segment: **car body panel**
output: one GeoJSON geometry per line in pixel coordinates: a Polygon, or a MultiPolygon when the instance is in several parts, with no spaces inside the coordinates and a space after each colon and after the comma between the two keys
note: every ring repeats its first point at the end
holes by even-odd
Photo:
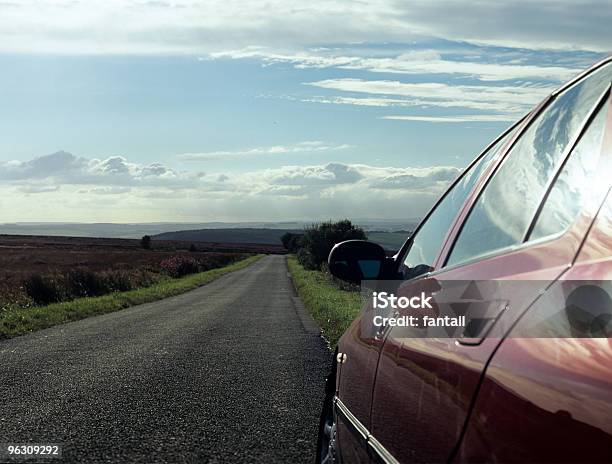
{"type": "Polygon", "coordinates": [[[520,321],[514,331],[515,335],[505,339],[491,361],[455,461],[460,462],[574,462],[612,462],[612,338],[523,338],[521,332],[537,314],[562,308],[565,303],[564,298],[583,281],[612,281],[612,193],[609,194],[573,267],[558,280],[559,298],[545,300],[547,304],[535,305],[520,321]]]}
{"type": "MultiPolygon", "coordinates": [[[[366,307],[360,316],[356,318],[342,337],[338,345],[338,351],[346,358],[346,370],[342,364],[338,370],[336,380],[338,395],[355,418],[369,430],[370,425],[371,396],[374,385],[377,365],[382,344],[382,340],[377,337],[378,328],[373,325],[370,315],[371,308],[366,307]]],[[[337,426],[338,443],[342,443],[342,455],[345,462],[369,462],[369,457],[365,443],[352,425],[346,419],[338,421],[337,426]]]]}
{"type": "MultiPolygon", "coordinates": [[[[386,338],[379,364],[372,404],[372,434],[401,462],[445,462],[451,454],[460,437],[469,412],[472,398],[477,389],[487,361],[499,343],[500,338],[487,338],[477,346],[459,344],[455,338],[417,338],[406,333],[408,329],[401,327],[394,327],[386,338]]],[[[509,306],[501,315],[496,324],[508,326],[536,299],[540,291],[545,288],[565,270],[574,257],[579,243],[569,235],[555,242],[559,250],[567,250],[556,255],[555,266],[541,270],[541,261],[532,255],[530,249],[519,250],[491,258],[494,264],[475,263],[467,267],[477,267],[480,271],[470,271],[464,267],[436,274],[416,282],[408,282],[403,291],[407,294],[418,294],[424,281],[462,280],[469,276],[479,280],[513,278],[538,281],[536,285],[514,296],[508,295],[509,306]]],[[[483,295],[483,299],[491,299],[500,295],[483,295]]]]}
{"type": "MultiPolygon", "coordinates": [[[[566,367],[591,362],[603,350],[605,363],[612,359],[612,344],[581,339],[582,353],[574,355],[558,356],[551,362],[538,358],[542,350],[557,354],[574,339],[526,343],[516,339],[505,339],[508,330],[541,304],[541,295],[559,282],[611,277],[612,200],[601,206],[610,187],[612,136],[612,98],[607,99],[608,110],[602,154],[592,194],[570,227],[560,234],[502,249],[453,266],[444,267],[457,236],[479,194],[520,135],[520,129],[529,125],[549,99],[543,102],[518,125],[519,129],[496,160],[485,170],[452,223],[431,272],[403,284],[398,292],[415,294],[419,288],[442,281],[473,280],[526,280],[538,282],[528,291],[509,297],[509,302],[495,323],[499,331],[470,345],[453,338],[424,338],[411,336],[408,329],[397,327],[383,331],[373,325],[373,309],[368,305],[339,341],[339,351],[347,356],[337,376],[337,397],[367,433],[365,438],[356,431],[355,424],[343,417],[338,422],[338,442],[344,462],[370,462],[374,460],[396,462],[445,462],[449,459],[472,462],[513,461],[512,448],[518,447],[516,456],[548,462],[542,450],[555,444],[527,445],[521,450],[518,441],[536,437],[536,427],[567,427],[579,436],[592,432],[592,454],[585,454],[596,460],[602,458],[609,444],[612,458],[612,442],[608,442],[612,409],[602,415],[590,404],[591,417],[580,409],[568,386],[573,382],[582,382],[581,399],[594,392],[605,404],[612,403],[612,377],[581,377],[566,367]],[[542,407],[554,395],[567,404],[574,402],[575,408],[542,407]],[[522,430],[509,431],[521,418],[532,421],[530,434],[522,430]],[[550,378],[558,378],[564,386],[557,389],[550,385],[550,378]],[[382,452],[374,453],[368,443],[368,436],[382,452]],[[521,370],[521,357],[531,360],[531,365],[521,370]],[[487,431],[492,423],[494,433],[488,438],[487,431]]],[[[558,432],[555,439],[570,439],[566,432],[558,432]]],[[[410,243],[410,239],[397,256],[398,261],[410,243]]],[[[579,455],[565,452],[568,459],[579,455]]],[[[553,454],[558,460],[564,453],[553,454]]]]}

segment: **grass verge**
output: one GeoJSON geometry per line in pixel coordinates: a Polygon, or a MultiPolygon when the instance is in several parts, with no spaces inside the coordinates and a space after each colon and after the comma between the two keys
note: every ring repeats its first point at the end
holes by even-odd
{"type": "Polygon", "coordinates": [[[322,272],[307,270],[302,267],[294,256],[288,256],[288,266],[298,293],[304,304],[319,326],[332,347],[336,345],[338,340],[362,309],[361,293],[342,290],[322,272]]]}
{"type": "Polygon", "coordinates": [[[0,313],[0,339],[10,338],[41,329],[64,323],[119,310],[132,306],[158,300],[183,293],[208,283],[224,274],[244,268],[264,255],[256,255],[223,267],[191,275],[178,279],[168,279],[144,288],[123,292],[119,292],[97,297],[80,298],[70,301],[43,306],[18,309],[10,309],[0,313]]]}

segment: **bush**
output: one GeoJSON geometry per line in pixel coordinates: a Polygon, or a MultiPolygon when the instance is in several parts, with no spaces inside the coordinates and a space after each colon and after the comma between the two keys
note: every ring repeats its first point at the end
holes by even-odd
{"type": "Polygon", "coordinates": [[[191,244],[189,248],[189,251],[192,252],[197,252],[198,250],[198,249],[195,244],[191,244]]]}
{"type": "Polygon", "coordinates": [[[150,249],[151,247],[151,237],[148,235],[146,235],[141,238],[141,247],[144,249],[150,249]]]}
{"type": "Polygon", "coordinates": [[[348,220],[343,220],[336,222],[329,221],[318,224],[314,224],[306,229],[301,241],[301,247],[297,253],[298,260],[306,269],[315,270],[321,269],[321,266],[326,263],[330,252],[334,245],[346,240],[357,239],[367,240],[367,237],[363,229],[355,226],[348,220]]]}
{"type": "Polygon", "coordinates": [[[62,301],[65,295],[64,286],[60,276],[42,276],[38,274],[33,274],[24,280],[23,285],[26,293],[37,305],[45,305],[62,301]]]}
{"type": "Polygon", "coordinates": [[[297,253],[302,245],[302,240],[303,234],[298,234],[287,232],[281,237],[281,241],[285,249],[292,253],[297,253]]]}
{"type": "Polygon", "coordinates": [[[160,267],[163,272],[174,278],[184,277],[183,276],[200,272],[200,267],[197,260],[190,257],[174,256],[161,262],[160,267]]]}
{"type": "Polygon", "coordinates": [[[140,287],[145,287],[151,285],[153,282],[143,278],[139,275],[134,276],[125,271],[110,271],[100,274],[108,293],[109,292],[117,292],[128,291],[140,287]]]}
{"type": "Polygon", "coordinates": [[[102,278],[97,274],[90,270],[84,269],[76,269],[69,272],[66,277],[66,289],[68,294],[72,297],[76,297],[99,296],[109,292],[107,286],[102,278]]]}
{"type": "Polygon", "coordinates": [[[306,269],[311,270],[317,269],[318,271],[320,268],[320,264],[318,267],[313,257],[313,255],[304,248],[299,248],[296,254],[297,259],[299,263],[306,269]]]}
{"type": "MultiPolygon", "coordinates": [[[[65,273],[60,273],[44,275],[33,274],[20,283],[18,291],[13,291],[14,295],[3,287],[0,291],[0,310],[17,305],[24,307],[33,304],[41,306],[71,300],[76,298],[101,296],[115,292],[123,292],[150,286],[166,278],[163,274],[176,278],[200,272],[225,266],[246,257],[246,254],[236,253],[202,253],[198,260],[186,255],[177,255],[161,262],[159,268],[124,269],[101,271],[94,271],[87,268],[77,268],[65,273]]],[[[15,288],[16,284],[8,287],[15,288]]]]}
{"type": "Polygon", "coordinates": [[[37,305],[45,305],[58,302],[71,300],[76,298],[100,296],[116,292],[121,292],[149,286],[160,280],[160,275],[146,270],[130,271],[121,270],[115,271],[95,272],[88,269],[76,269],[64,274],[47,275],[43,276],[36,274],[25,279],[22,284],[26,294],[37,305]]]}

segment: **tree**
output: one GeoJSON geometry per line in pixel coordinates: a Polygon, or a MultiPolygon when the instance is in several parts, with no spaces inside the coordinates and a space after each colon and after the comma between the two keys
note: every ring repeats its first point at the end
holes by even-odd
{"type": "Polygon", "coordinates": [[[367,240],[365,232],[359,227],[353,225],[350,220],[347,219],[336,222],[329,221],[307,227],[301,241],[301,247],[298,251],[298,260],[306,269],[320,269],[323,264],[326,263],[330,252],[334,245],[346,240],[356,239],[367,240]]]}
{"type": "Polygon", "coordinates": [[[303,234],[298,234],[287,232],[281,237],[281,241],[285,249],[292,253],[297,253],[301,245],[303,234]]]}
{"type": "Polygon", "coordinates": [[[151,237],[148,235],[146,235],[141,238],[141,247],[144,249],[150,249],[151,247],[151,237]]]}

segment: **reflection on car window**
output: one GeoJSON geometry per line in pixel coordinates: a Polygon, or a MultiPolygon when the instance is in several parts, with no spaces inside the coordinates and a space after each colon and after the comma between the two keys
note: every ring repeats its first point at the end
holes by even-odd
{"type": "Polygon", "coordinates": [[[583,206],[599,160],[607,111],[607,105],[597,115],[579,141],[555,182],[538,218],[530,237],[530,239],[537,239],[564,231],[576,217],[583,206]]]}
{"type": "Polygon", "coordinates": [[[405,279],[411,278],[430,271],[434,261],[445,237],[456,215],[470,192],[476,181],[484,170],[499,153],[501,149],[514,133],[515,129],[513,129],[488,150],[468,171],[463,174],[461,179],[447,194],[442,201],[419,230],[414,238],[408,253],[405,257],[400,271],[405,279]]]}
{"type": "Polygon", "coordinates": [[[496,250],[521,243],[544,193],[547,184],[558,167],[564,150],[581,125],[598,98],[609,84],[612,77],[612,65],[606,65],[560,95],[544,110],[519,139],[477,201],[463,227],[454,246],[447,264],[454,264],[496,250]]]}

